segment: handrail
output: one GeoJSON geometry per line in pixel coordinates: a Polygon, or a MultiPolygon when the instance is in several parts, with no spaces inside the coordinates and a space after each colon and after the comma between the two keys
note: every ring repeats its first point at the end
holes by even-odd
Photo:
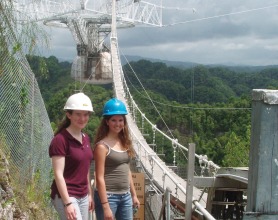
{"type": "MultiPolygon", "coordinates": [[[[178,186],[181,184],[179,183],[178,183],[174,177],[169,173],[170,172],[166,170],[155,157],[157,155],[152,155],[152,154],[144,145],[136,135],[130,127],[129,128],[130,130],[132,134],[133,134],[137,141],[140,145],[141,146],[142,146],[147,153],[149,157],[149,161],[151,159],[162,171],[163,169],[164,174],[166,175],[178,186]]],[[[186,194],[186,189],[184,187],[180,186],[181,187],[177,187],[185,194],[186,194]]]]}
{"type": "Polygon", "coordinates": [[[201,213],[205,216],[207,220],[216,220],[202,205],[197,201],[193,201],[193,203],[201,213]]]}
{"type": "MultiPolygon", "coordinates": [[[[188,151],[188,148],[187,148],[179,143],[178,143],[177,139],[174,139],[165,134],[164,132],[157,128],[157,126],[151,122],[139,108],[138,106],[133,99],[131,94],[129,90],[127,90],[128,92],[128,94],[131,99],[133,105],[141,115],[152,127],[152,129],[156,130],[157,131],[162,135],[173,143],[177,146],[187,151],[188,151]]],[[[195,157],[202,160],[202,162],[206,163],[209,166],[207,167],[212,167],[217,170],[221,168],[220,167],[211,161],[208,160],[200,155],[199,155],[195,153],[195,157]]],[[[124,84],[127,88],[126,80],[124,78],[124,84]]]]}
{"type": "Polygon", "coordinates": [[[231,174],[218,174],[214,177],[228,177],[226,178],[234,179],[241,182],[248,184],[248,178],[243,177],[231,174]]]}
{"type": "MultiPolygon", "coordinates": [[[[148,151],[144,145],[136,135],[133,130],[129,127],[132,134],[136,139],[138,143],[142,146],[144,150],[148,153],[149,159],[150,161],[150,159],[163,171],[164,175],[167,175],[170,179],[176,186],[180,191],[186,195],[186,189],[179,183],[177,181],[160,163],[155,157],[156,156],[152,155],[150,151],[148,151]]],[[[202,214],[209,220],[215,220],[215,218],[193,197],[193,203],[202,214]]],[[[128,118],[130,117],[129,115],[128,118]]]]}

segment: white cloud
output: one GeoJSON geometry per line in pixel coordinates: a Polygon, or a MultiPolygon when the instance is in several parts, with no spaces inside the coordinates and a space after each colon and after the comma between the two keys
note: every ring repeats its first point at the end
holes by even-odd
{"type": "Polygon", "coordinates": [[[240,43],[236,43],[232,42],[234,43],[229,43],[222,45],[222,48],[225,50],[231,51],[234,50],[239,50],[248,49],[248,46],[246,44],[240,43]]]}
{"type": "Polygon", "coordinates": [[[278,45],[266,45],[263,47],[267,50],[274,51],[278,51],[278,45]]]}

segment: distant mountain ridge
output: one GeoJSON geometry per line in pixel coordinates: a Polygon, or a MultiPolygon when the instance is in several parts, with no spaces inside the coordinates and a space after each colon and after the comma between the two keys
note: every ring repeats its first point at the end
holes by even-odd
{"type": "Polygon", "coordinates": [[[240,72],[255,72],[271,68],[278,68],[278,65],[255,66],[247,65],[236,65],[228,64],[230,65],[220,64],[208,64],[210,65],[191,62],[173,61],[157,59],[138,56],[126,55],[128,56],[121,56],[121,61],[123,66],[127,63],[126,58],[129,62],[134,61],[136,62],[140,60],[147,60],[153,62],[160,62],[164,63],[168,66],[171,66],[182,69],[187,69],[195,67],[200,65],[208,67],[223,67],[233,71],[240,72]]]}
{"type": "MultiPolygon", "coordinates": [[[[165,63],[168,67],[170,66],[182,69],[188,69],[196,67],[201,65],[209,68],[212,67],[221,67],[237,72],[257,72],[261,71],[265,69],[278,68],[278,65],[255,66],[247,65],[227,64],[201,64],[201,63],[176,61],[163,60],[154,58],[145,57],[129,55],[125,55],[127,56],[121,56],[121,61],[122,65],[124,65],[132,61],[136,62],[140,60],[147,60],[153,62],[158,62],[165,63]]],[[[72,60],[62,59],[64,58],[58,58],[59,62],[68,62],[72,63],[72,60]]]]}

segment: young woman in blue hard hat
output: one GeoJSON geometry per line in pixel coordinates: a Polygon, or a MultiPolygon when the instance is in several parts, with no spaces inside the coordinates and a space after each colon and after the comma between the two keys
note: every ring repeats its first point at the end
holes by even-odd
{"type": "Polygon", "coordinates": [[[49,150],[49,154],[52,160],[52,164],[54,173],[54,180],[51,187],[51,194],[52,202],[61,220],[87,220],[89,211],[94,209],[94,205],[92,198],[92,191],[90,185],[90,167],[93,157],[92,150],[90,144],[90,140],[87,134],[82,133],[82,129],[87,125],[90,115],[93,110],[92,104],[90,98],[83,93],[78,93],[69,97],[65,105],[66,116],[60,124],[50,145],[49,150]]]}
{"type": "Polygon", "coordinates": [[[129,166],[130,159],[135,156],[127,125],[127,123],[125,115],[128,114],[126,107],[123,102],[115,98],[113,98],[105,103],[103,110],[103,118],[97,132],[94,144],[95,173],[96,179],[96,187],[94,195],[95,207],[95,213],[98,220],[108,220],[116,218],[118,220],[129,220],[133,219],[133,208],[139,208],[140,204],[136,194],[129,166]]]}

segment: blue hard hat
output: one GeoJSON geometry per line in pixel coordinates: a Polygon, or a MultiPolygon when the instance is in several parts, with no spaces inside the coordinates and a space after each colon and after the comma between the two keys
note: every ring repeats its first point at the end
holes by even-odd
{"type": "Polygon", "coordinates": [[[118,115],[124,115],[128,114],[125,104],[120,100],[115,98],[111,98],[113,99],[108,100],[105,104],[103,108],[103,116],[118,115]]]}

